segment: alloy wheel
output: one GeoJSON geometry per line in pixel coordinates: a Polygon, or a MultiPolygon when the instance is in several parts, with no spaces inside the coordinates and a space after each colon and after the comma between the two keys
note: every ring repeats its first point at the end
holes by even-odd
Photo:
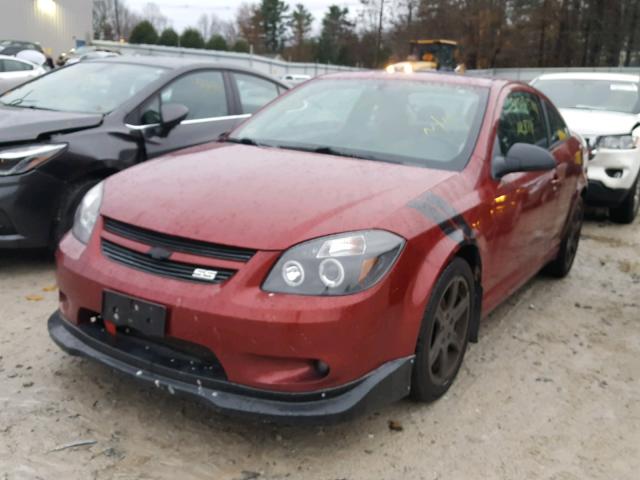
{"type": "Polygon", "coordinates": [[[471,309],[471,299],[470,290],[466,280],[461,276],[456,276],[450,282],[441,298],[437,308],[430,340],[428,362],[431,375],[435,384],[446,385],[451,381],[456,372],[464,351],[465,342],[468,332],[471,309]]]}

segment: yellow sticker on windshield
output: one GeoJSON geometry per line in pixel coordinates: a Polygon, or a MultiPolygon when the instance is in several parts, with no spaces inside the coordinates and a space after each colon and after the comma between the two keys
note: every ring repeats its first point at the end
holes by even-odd
{"type": "Polygon", "coordinates": [[[448,126],[451,122],[452,118],[448,114],[440,118],[433,115],[430,116],[432,123],[423,128],[424,134],[428,136],[435,133],[439,130],[443,132],[447,130],[448,126]]]}

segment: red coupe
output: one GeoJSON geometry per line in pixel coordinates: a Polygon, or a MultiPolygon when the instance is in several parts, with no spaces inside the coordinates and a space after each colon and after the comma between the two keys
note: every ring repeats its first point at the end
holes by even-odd
{"type": "Polygon", "coordinates": [[[459,370],[468,342],[478,340],[479,320],[542,269],[560,278],[569,272],[578,248],[586,183],[581,143],[568,130],[558,111],[543,94],[524,84],[443,74],[390,75],[383,73],[337,74],[308,82],[277,100],[219,141],[188,149],[119,173],[93,188],[80,204],[72,231],[61,242],[57,256],[60,306],[47,323],[51,337],[68,353],[85,356],[168,391],[191,395],[225,412],[295,420],[339,419],[408,396],[427,402],[445,394],[459,370]]]}

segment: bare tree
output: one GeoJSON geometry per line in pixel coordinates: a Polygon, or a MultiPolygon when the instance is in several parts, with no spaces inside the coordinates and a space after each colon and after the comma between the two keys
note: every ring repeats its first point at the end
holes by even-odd
{"type": "Polygon", "coordinates": [[[145,6],[142,11],[142,18],[150,22],[159,33],[169,26],[169,19],[163,14],[158,5],[152,2],[148,2],[145,6]]]}

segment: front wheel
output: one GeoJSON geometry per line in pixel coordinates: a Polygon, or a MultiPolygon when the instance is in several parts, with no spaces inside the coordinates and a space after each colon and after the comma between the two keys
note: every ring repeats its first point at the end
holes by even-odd
{"type": "Polygon", "coordinates": [[[457,257],[448,266],[437,281],[423,319],[416,350],[416,357],[412,377],[412,387],[411,396],[418,401],[434,401],[446,393],[457,374],[467,348],[470,325],[474,309],[475,289],[475,282],[469,263],[457,257]]]}
{"type": "Polygon", "coordinates": [[[634,221],[640,208],[640,172],[637,179],[622,203],[622,204],[617,207],[610,209],[610,217],[613,222],[624,224],[629,224],[634,221]]]}

